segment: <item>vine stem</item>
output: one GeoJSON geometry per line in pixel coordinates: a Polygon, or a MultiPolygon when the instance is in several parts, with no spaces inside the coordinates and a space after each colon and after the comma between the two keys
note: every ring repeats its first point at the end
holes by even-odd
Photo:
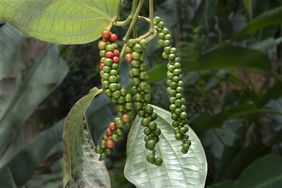
{"type": "Polygon", "coordinates": [[[149,10],[150,24],[150,31],[153,35],[154,31],[154,0],[149,0],[149,10]]]}
{"type": "Polygon", "coordinates": [[[127,42],[135,26],[139,16],[139,14],[143,5],[144,1],[145,0],[140,0],[136,9],[134,13],[134,15],[132,19],[131,23],[127,32],[124,38],[123,37],[124,45],[121,51],[120,56],[121,57],[123,57],[125,52],[125,50],[127,46],[127,42]]]}
{"type": "Polygon", "coordinates": [[[140,0],[137,7],[133,17],[131,23],[127,32],[123,40],[124,40],[125,43],[127,43],[127,41],[129,38],[135,26],[140,12],[144,2],[144,0],[140,0]]]}
{"type": "MultiPolygon", "coordinates": [[[[130,14],[126,19],[127,20],[121,21],[116,21],[115,24],[117,26],[124,26],[128,25],[133,18],[134,14],[135,13],[137,8],[138,0],[133,0],[132,5],[131,11],[130,14]]],[[[119,7],[118,12],[119,12],[120,12],[120,8],[119,7]]],[[[117,13],[119,14],[121,13],[119,13],[117,13]]]]}

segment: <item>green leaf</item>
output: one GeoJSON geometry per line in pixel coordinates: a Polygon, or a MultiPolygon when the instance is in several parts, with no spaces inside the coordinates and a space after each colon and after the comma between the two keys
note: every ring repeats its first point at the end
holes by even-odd
{"type": "MultiPolygon", "coordinates": [[[[248,71],[256,73],[265,74],[269,74],[271,70],[271,63],[266,54],[260,52],[256,50],[241,47],[229,46],[224,46],[206,54],[202,56],[195,62],[189,62],[189,60],[182,56],[183,62],[183,68],[182,66],[184,72],[192,71],[215,70],[223,69],[244,71],[248,71]]],[[[167,71],[166,64],[162,64],[154,67],[149,71],[150,82],[158,81],[164,79],[167,71]]]]}
{"type": "Polygon", "coordinates": [[[100,140],[100,136],[103,135],[110,122],[114,119],[115,116],[114,111],[114,107],[111,102],[109,97],[106,94],[102,93],[95,97],[95,98],[90,105],[87,111],[86,112],[87,119],[91,132],[94,143],[97,144],[100,140]]]}
{"type": "Polygon", "coordinates": [[[221,126],[225,121],[233,118],[244,117],[254,115],[263,114],[270,113],[268,114],[273,114],[282,115],[282,112],[274,109],[266,108],[258,108],[253,104],[246,103],[242,103],[225,110],[222,111],[214,115],[209,114],[205,112],[201,113],[191,121],[190,126],[194,128],[195,129],[197,133],[204,132],[212,128],[217,128],[221,126]]]}
{"type": "Polygon", "coordinates": [[[85,113],[89,106],[96,96],[100,94],[103,91],[95,88],[89,92],[89,94],[80,99],[73,107],[69,113],[65,121],[65,126],[63,136],[64,146],[65,150],[64,155],[64,187],[103,187],[107,188],[111,186],[109,176],[104,162],[100,161],[98,155],[94,152],[95,146],[92,139],[86,119],[85,113]]]}
{"type": "Polygon", "coordinates": [[[61,140],[61,136],[63,131],[63,121],[60,121],[51,128],[42,132],[35,138],[19,153],[14,157],[5,165],[0,169],[0,187],[12,187],[22,187],[26,182],[32,176],[35,169],[42,161],[46,159],[46,155],[53,147],[56,144],[61,140]]]}
{"type": "Polygon", "coordinates": [[[214,18],[216,14],[217,6],[219,2],[218,0],[213,0],[215,1],[201,1],[199,7],[195,13],[195,15],[193,19],[193,24],[194,26],[198,26],[202,25],[204,27],[209,26],[210,24],[209,22],[214,18]]]}
{"type": "Polygon", "coordinates": [[[274,9],[268,11],[260,15],[253,20],[249,23],[247,25],[239,34],[239,36],[243,36],[251,34],[254,34],[257,30],[265,28],[270,26],[282,24],[282,8],[281,6],[274,9]]]}
{"type": "Polygon", "coordinates": [[[160,136],[160,140],[157,146],[157,153],[161,155],[163,159],[163,164],[159,167],[152,165],[146,161],[146,153],[148,152],[145,148],[143,128],[141,125],[141,120],[138,116],[134,122],[128,136],[127,147],[127,159],[125,167],[125,177],[138,188],[141,187],[176,187],[203,188],[205,184],[207,169],[207,162],[203,147],[200,141],[192,129],[189,130],[189,134],[192,144],[188,154],[181,154],[181,142],[176,140],[175,141],[174,130],[172,126],[172,122],[169,112],[155,106],[154,107],[154,111],[158,116],[157,123],[162,132],[160,136]]]}
{"type": "Polygon", "coordinates": [[[282,43],[282,37],[277,37],[279,38],[269,38],[265,40],[254,43],[249,46],[249,48],[255,49],[260,51],[266,53],[271,49],[276,47],[277,46],[282,43]]]}
{"type": "Polygon", "coordinates": [[[47,52],[33,64],[26,76],[24,80],[17,91],[14,97],[9,100],[6,108],[1,111],[0,118],[0,157],[2,156],[8,147],[11,143],[17,136],[22,127],[23,124],[41,102],[60,84],[68,72],[68,68],[67,64],[60,59],[59,54],[58,48],[56,46],[52,46],[46,51],[47,52]]]}
{"type": "Polygon", "coordinates": [[[282,93],[282,81],[278,82],[274,85],[274,86],[267,90],[267,91],[264,95],[259,101],[259,106],[263,106],[265,105],[272,100],[279,99],[277,98],[281,97],[282,93]]]}
{"type": "Polygon", "coordinates": [[[10,23],[23,32],[33,37],[49,42],[65,44],[80,44],[93,41],[99,38],[101,32],[107,27],[117,11],[120,1],[116,0],[51,0],[47,1],[29,0],[21,1],[23,0],[2,0],[0,8],[0,19],[10,23]]]}
{"type": "Polygon", "coordinates": [[[218,185],[211,186],[208,188],[224,188],[228,187],[235,188],[276,188],[280,186],[281,186],[282,180],[282,157],[273,155],[269,155],[257,160],[248,167],[240,176],[237,181],[231,182],[232,181],[216,184],[218,185]]]}
{"type": "Polygon", "coordinates": [[[253,15],[253,0],[243,0],[243,3],[245,8],[247,12],[252,19],[253,15]]]}
{"type": "Polygon", "coordinates": [[[0,47],[1,51],[0,56],[0,80],[11,74],[11,71],[14,66],[20,62],[20,56],[19,52],[21,48],[21,44],[23,43],[25,37],[19,32],[11,26],[7,24],[0,29],[0,47]]]}

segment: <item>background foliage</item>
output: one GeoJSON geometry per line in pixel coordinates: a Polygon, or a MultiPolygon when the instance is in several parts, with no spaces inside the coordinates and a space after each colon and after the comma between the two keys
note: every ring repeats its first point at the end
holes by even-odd
{"type": "MultiPolygon", "coordinates": [[[[185,94],[190,114],[190,124],[203,143],[208,160],[209,170],[206,186],[219,188],[224,187],[260,187],[275,188],[281,185],[282,177],[281,163],[282,119],[282,70],[281,66],[282,60],[282,5],[281,0],[237,0],[210,1],[198,0],[156,0],[156,14],[166,20],[173,33],[175,44],[180,50],[185,72],[185,94]]],[[[94,86],[99,86],[98,61],[98,51],[96,42],[74,46],[60,46],[60,55],[57,47],[26,37],[8,25],[0,28],[0,47],[5,53],[0,52],[0,187],[22,186],[29,187],[62,187],[62,145],[60,136],[62,132],[60,120],[65,117],[74,103],[94,86]]],[[[150,67],[150,81],[152,83],[153,103],[168,110],[168,102],[165,94],[165,66],[161,58],[161,50],[154,40],[148,49],[146,62],[150,67]]],[[[111,160],[107,161],[112,187],[134,187],[122,176],[125,163],[125,136],[111,160]]],[[[97,109],[90,109],[87,116],[90,121],[89,125],[95,135],[95,120],[93,113],[97,116],[97,109]]],[[[125,0],[122,9],[125,18],[130,10],[130,2],[125,0]]],[[[99,114],[103,117],[112,115],[110,109],[106,108],[99,114]]],[[[136,32],[143,33],[143,23],[139,23],[136,32]]],[[[126,30],[116,29],[121,36],[126,30]]],[[[125,75],[122,82],[128,82],[125,75]]]]}

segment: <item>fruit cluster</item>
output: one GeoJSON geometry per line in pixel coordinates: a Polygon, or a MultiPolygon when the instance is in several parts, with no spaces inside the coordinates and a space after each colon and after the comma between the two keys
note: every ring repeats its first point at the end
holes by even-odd
{"type": "Polygon", "coordinates": [[[120,82],[119,70],[120,68],[120,51],[118,50],[118,46],[116,42],[118,39],[117,35],[113,33],[108,30],[102,31],[102,40],[98,44],[99,49],[101,58],[100,67],[100,73],[102,85],[105,94],[110,98],[112,102],[116,104],[118,116],[113,122],[109,123],[106,133],[104,137],[97,148],[96,147],[96,152],[100,154],[102,159],[110,155],[113,148],[116,142],[122,138],[123,134],[124,126],[130,122],[130,118],[132,114],[132,108],[133,110],[132,102],[132,98],[131,94],[127,92],[125,88],[123,88],[120,82]]]}
{"type": "Polygon", "coordinates": [[[182,71],[179,57],[177,57],[177,52],[176,48],[171,45],[171,35],[169,31],[165,26],[165,23],[158,17],[154,18],[155,29],[158,34],[159,38],[159,43],[163,46],[163,50],[162,57],[168,61],[167,68],[168,68],[167,77],[168,77],[167,84],[167,91],[169,98],[170,103],[171,117],[173,120],[172,124],[174,128],[175,132],[175,136],[176,140],[182,140],[182,148],[181,150],[183,154],[187,153],[191,145],[188,134],[187,135],[188,129],[187,115],[186,111],[185,100],[182,94],[183,90],[182,71]]]}
{"type": "Polygon", "coordinates": [[[148,82],[148,75],[146,69],[146,65],[144,62],[144,49],[146,45],[145,41],[141,40],[141,41],[130,39],[127,44],[125,59],[131,65],[131,69],[129,73],[129,77],[132,78],[134,85],[131,90],[132,91],[134,107],[137,111],[138,116],[142,118],[142,122],[141,123],[144,128],[144,132],[145,136],[144,138],[145,142],[145,146],[151,153],[146,156],[147,161],[160,167],[163,161],[161,157],[156,157],[156,148],[155,150],[156,145],[159,141],[159,137],[161,133],[161,131],[158,127],[156,122],[157,116],[153,111],[153,107],[149,105],[151,97],[150,90],[150,86],[148,82]]]}

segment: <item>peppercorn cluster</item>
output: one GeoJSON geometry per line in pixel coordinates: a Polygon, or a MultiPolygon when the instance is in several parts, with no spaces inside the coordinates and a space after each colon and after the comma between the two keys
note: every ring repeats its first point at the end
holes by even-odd
{"type": "Polygon", "coordinates": [[[146,156],[147,161],[158,166],[162,164],[163,161],[161,157],[156,157],[156,145],[159,141],[159,137],[162,131],[158,127],[156,122],[157,114],[153,112],[153,107],[149,105],[150,99],[151,99],[150,86],[148,82],[148,77],[146,65],[144,62],[144,51],[146,44],[144,40],[138,41],[132,39],[128,41],[127,45],[125,58],[127,62],[131,65],[131,69],[129,72],[129,77],[132,78],[134,85],[131,90],[132,91],[134,108],[136,109],[138,116],[142,118],[142,122],[141,123],[144,128],[144,132],[145,136],[144,138],[145,142],[145,148],[152,152],[146,156]]]}
{"type": "Polygon", "coordinates": [[[120,66],[120,51],[118,50],[118,46],[116,42],[118,40],[118,36],[108,30],[102,31],[102,40],[98,44],[99,49],[101,58],[100,67],[100,73],[102,85],[105,94],[110,98],[112,102],[116,104],[118,116],[115,120],[109,123],[108,127],[104,136],[99,145],[96,147],[96,152],[100,154],[102,160],[103,159],[110,155],[115,145],[123,136],[124,132],[124,128],[126,124],[130,122],[130,117],[132,114],[132,98],[131,94],[127,92],[125,88],[123,88],[120,82],[119,70],[120,66]]]}
{"type": "Polygon", "coordinates": [[[159,43],[162,45],[163,49],[162,57],[168,61],[167,68],[168,69],[167,74],[167,91],[169,98],[171,114],[171,117],[173,121],[172,125],[173,125],[175,133],[175,138],[182,141],[182,148],[181,150],[183,154],[187,153],[191,145],[188,134],[187,135],[188,129],[187,115],[186,111],[185,100],[183,96],[183,90],[182,71],[181,66],[180,59],[177,55],[177,49],[171,45],[171,35],[168,29],[165,24],[159,17],[155,17],[154,21],[155,29],[158,34],[159,39],[159,43]]]}

